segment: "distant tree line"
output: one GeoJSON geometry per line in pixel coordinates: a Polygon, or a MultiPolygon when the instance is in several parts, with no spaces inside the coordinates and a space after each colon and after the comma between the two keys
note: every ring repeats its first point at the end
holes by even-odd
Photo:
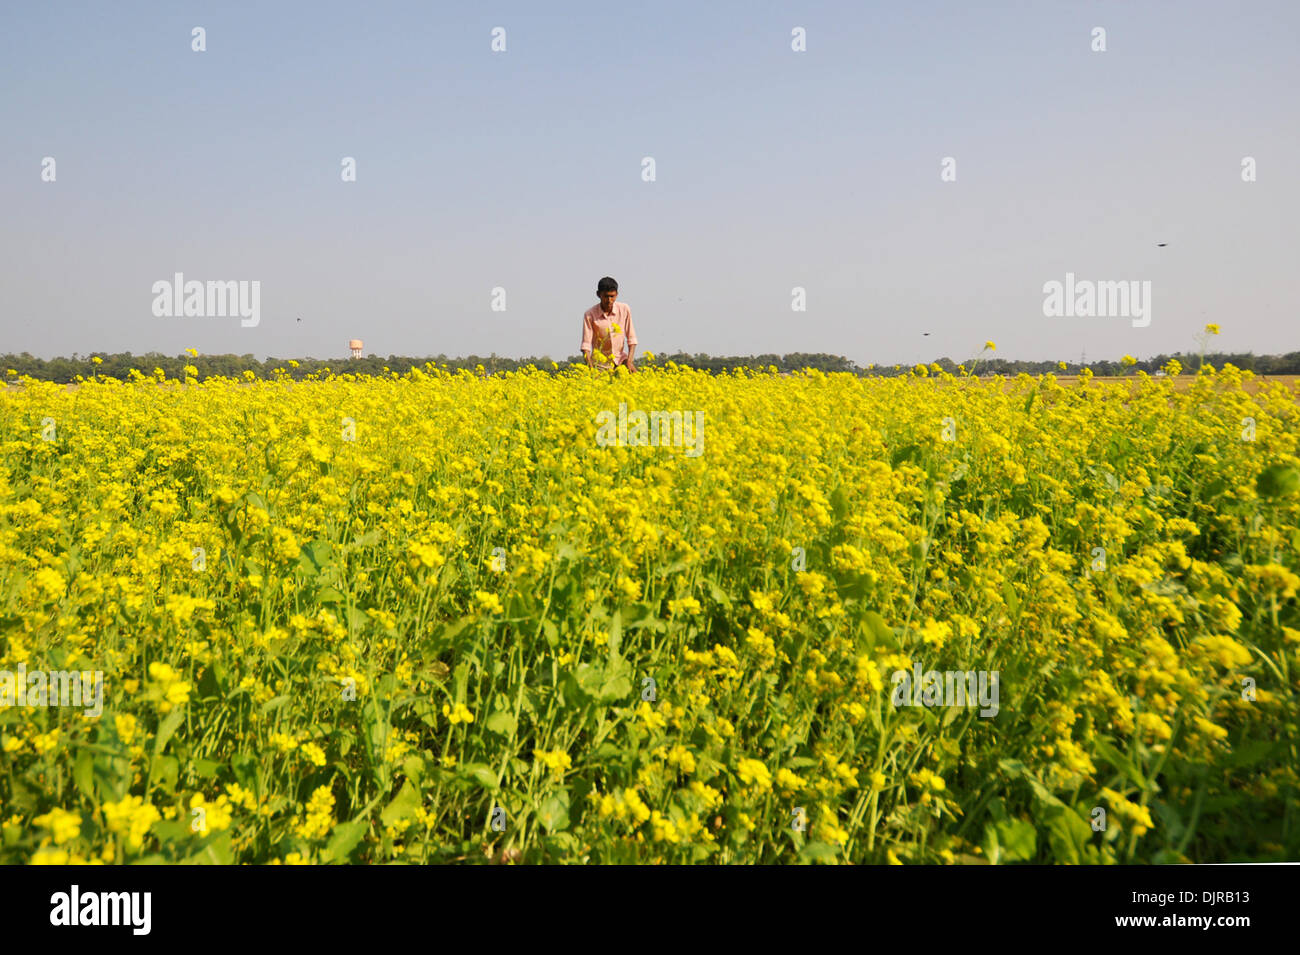
{"type": "MultiPolygon", "coordinates": [[[[192,367],[200,380],[213,377],[270,379],[282,375],[298,381],[313,376],[350,374],[370,376],[405,373],[413,367],[423,368],[428,364],[454,371],[481,369],[486,374],[518,370],[531,366],[549,372],[583,361],[578,355],[554,363],[549,356],[514,359],[494,355],[451,358],[441,354],[433,357],[380,356],[372,355],[354,359],[270,358],[259,361],[251,354],[167,356],[153,351],[144,355],[96,353],[68,358],[41,359],[26,353],[0,355],[0,367],[10,383],[20,375],[64,384],[98,375],[129,381],[132,369],[149,377],[161,370],[168,379],[182,379],[192,367]]],[[[892,364],[861,366],[842,356],[819,353],[768,354],[739,357],[679,353],[655,355],[654,365],[671,363],[716,373],[743,367],[766,369],[772,367],[783,373],[806,369],[870,376],[909,374],[914,366],[892,364]]],[[[1277,356],[1218,352],[1205,354],[1204,361],[1218,368],[1227,363],[1260,374],[1300,374],[1300,351],[1277,356]]],[[[1097,376],[1127,375],[1139,370],[1154,374],[1174,358],[1180,362],[1183,373],[1193,373],[1203,360],[1199,354],[1174,353],[1141,360],[1126,368],[1120,361],[1100,360],[1086,363],[1097,376]]],[[[1055,361],[1011,361],[989,356],[979,360],[974,370],[981,376],[1053,373],[1075,375],[1085,366],[1069,361],[1062,370],[1055,361]]],[[[932,363],[947,372],[958,373],[958,364],[945,356],[932,363]]]]}
{"type": "MultiPolygon", "coordinates": [[[[1099,360],[1085,362],[1065,362],[1062,369],[1058,361],[1010,361],[994,357],[986,357],[965,362],[968,371],[974,364],[976,373],[982,377],[997,375],[1012,377],[1022,373],[1036,375],[1050,372],[1060,375],[1077,375],[1086,366],[1097,376],[1119,376],[1143,371],[1153,375],[1164,369],[1173,358],[1181,365],[1181,374],[1194,374],[1203,362],[1219,369],[1229,363],[1241,369],[1264,375],[1300,374],[1300,351],[1279,355],[1255,355],[1251,353],[1205,353],[1203,357],[1198,353],[1163,354],[1137,361],[1128,367],[1120,360],[1099,360]]],[[[903,365],[896,370],[894,365],[868,369],[865,374],[892,375],[910,373],[912,366],[903,365]]],[[[957,374],[958,364],[945,357],[933,362],[945,371],[957,374]]]]}

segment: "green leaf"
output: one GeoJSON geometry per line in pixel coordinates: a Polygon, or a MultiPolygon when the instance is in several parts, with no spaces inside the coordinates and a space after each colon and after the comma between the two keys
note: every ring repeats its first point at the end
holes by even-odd
{"type": "Polygon", "coordinates": [[[499,781],[497,775],[487,763],[469,763],[461,766],[459,772],[462,777],[474,781],[484,788],[493,791],[499,787],[499,781]]]}
{"type": "Polygon", "coordinates": [[[733,602],[729,595],[711,579],[706,582],[706,586],[712,599],[722,607],[728,609],[732,608],[733,602]]]}
{"type": "Polygon", "coordinates": [[[862,600],[871,592],[872,580],[870,576],[858,574],[846,570],[834,573],[837,594],[843,599],[850,600],[862,600]]]}
{"type": "Polygon", "coordinates": [[[213,837],[195,853],[183,861],[188,864],[233,865],[235,860],[232,845],[232,832],[224,831],[213,837]]]}
{"type": "Polygon", "coordinates": [[[174,820],[165,820],[154,823],[150,830],[163,844],[185,840],[195,834],[192,828],[192,817],[187,813],[185,817],[174,820]]]}
{"type": "Polygon", "coordinates": [[[620,746],[614,743],[608,741],[603,743],[595,749],[592,755],[593,760],[598,763],[616,760],[624,752],[620,746]]]}
{"type": "Polygon", "coordinates": [[[535,617],[539,611],[536,596],[530,591],[516,591],[508,595],[505,602],[507,616],[512,619],[529,619],[535,617]]]}
{"type": "Polygon", "coordinates": [[[151,768],[151,774],[155,783],[164,791],[174,789],[177,783],[179,772],[179,762],[175,756],[159,756],[155,758],[154,764],[151,768]]]}
{"type": "Polygon", "coordinates": [[[256,793],[258,789],[257,782],[258,758],[250,754],[242,753],[234,756],[230,760],[232,772],[238,782],[243,788],[248,789],[256,793]]]}
{"type": "Polygon", "coordinates": [[[1028,768],[1026,764],[1019,760],[1009,759],[1001,759],[998,764],[1001,771],[1009,775],[1016,776],[1020,776],[1024,775],[1028,772],[1028,768]]]}
{"type": "Polygon", "coordinates": [[[84,749],[78,754],[73,767],[73,779],[82,796],[91,802],[95,802],[94,783],[94,771],[93,754],[88,750],[84,749]]]}
{"type": "Polygon", "coordinates": [[[647,627],[660,632],[664,630],[664,621],[657,619],[657,608],[641,601],[630,606],[623,620],[624,631],[628,631],[640,627],[647,627]]]}
{"type": "Polygon", "coordinates": [[[1035,826],[1026,820],[1016,819],[1009,819],[1002,822],[993,823],[992,827],[996,838],[996,844],[999,848],[999,860],[1009,862],[1027,860],[1033,858],[1037,850],[1037,836],[1035,826]]]}
{"type": "Polygon", "coordinates": [[[517,728],[517,720],[511,712],[504,710],[496,710],[486,720],[484,725],[487,730],[502,736],[508,737],[514,734],[517,728]]]}
{"type": "Polygon", "coordinates": [[[196,775],[203,779],[212,779],[216,777],[225,764],[209,759],[196,759],[193,763],[193,769],[196,775]]]}
{"type": "Polygon", "coordinates": [[[316,601],[320,603],[340,603],[344,602],[344,595],[336,588],[332,586],[326,586],[320,588],[315,595],[316,601]]]}
{"type": "Polygon", "coordinates": [[[411,780],[418,782],[423,779],[427,768],[426,760],[421,755],[413,755],[408,757],[403,761],[402,768],[403,773],[411,780]]]}
{"type": "Polygon", "coordinates": [[[1005,806],[1005,801],[1000,797],[993,797],[988,804],[988,811],[993,820],[1000,822],[1006,820],[1008,817],[1005,806]]]}
{"type": "Polygon", "coordinates": [[[891,455],[891,467],[896,468],[905,463],[914,463],[919,461],[922,452],[918,444],[910,444],[901,448],[895,450],[891,455]]]}
{"type": "Polygon", "coordinates": [[[341,823],[335,826],[331,834],[330,839],[322,853],[322,858],[328,862],[345,862],[367,832],[369,825],[368,820],[362,819],[341,823]]]}
{"type": "Polygon", "coordinates": [[[611,660],[616,659],[619,655],[619,651],[621,644],[623,633],[621,611],[616,609],[611,617],[608,646],[608,655],[611,660]]]}
{"type": "Polygon", "coordinates": [[[1018,618],[1021,605],[1021,602],[1009,580],[1004,580],[1002,588],[1002,594],[1012,618],[1018,618]]]}
{"type": "Polygon", "coordinates": [[[94,763],[97,790],[103,801],[116,802],[123,798],[133,782],[133,775],[129,759],[100,755],[95,758],[94,763]]]}
{"type": "Polygon", "coordinates": [[[874,611],[867,611],[863,616],[863,620],[866,626],[869,637],[868,646],[872,650],[878,642],[886,647],[894,650],[897,646],[897,641],[893,631],[880,614],[874,611]]]}
{"type": "Polygon", "coordinates": [[[350,550],[357,549],[377,544],[381,540],[382,532],[378,530],[372,530],[357,537],[346,545],[346,549],[350,550]]]}
{"type": "Polygon", "coordinates": [[[1023,779],[1030,787],[1038,810],[1046,815],[1068,810],[1067,805],[1054,795],[1033,775],[1022,761],[1009,759],[1001,759],[998,764],[1001,771],[1009,777],[1023,779]]]}
{"type": "Polygon", "coordinates": [[[581,663],[569,673],[566,679],[566,686],[570,695],[576,696],[580,699],[590,699],[595,697],[598,692],[603,676],[603,669],[587,663],[581,663]]]}
{"type": "Polygon", "coordinates": [[[452,624],[439,624],[434,630],[431,638],[427,642],[428,646],[435,651],[444,645],[452,642],[476,620],[473,616],[466,616],[452,624]]]}
{"type": "Polygon", "coordinates": [[[843,520],[847,515],[849,511],[849,502],[848,497],[842,485],[837,485],[831,493],[829,499],[832,511],[836,519],[843,520]]]}
{"type": "Polygon", "coordinates": [[[1147,780],[1138,770],[1129,757],[1119,751],[1103,738],[1099,737],[1094,740],[1094,747],[1101,758],[1118,771],[1122,773],[1136,786],[1142,791],[1146,791],[1149,787],[1147,780]]]}
{"type": "Polygon", "coordinates": [[[561,831],[567,828],[570,824],[570,799],[568,790],[562,790],[548,796],[541,804],[538,810],[538,819],[541,825],[550,833],[561,831]]]}
{"type": "Polygon", "coordinates": [[[836,864],[839,860],[838,848],[826,842],[808,842],[799,852],[797,858],[798,862],[802,864],[836,864]]]}
{"type": "Polygon", "coordinates": [[[291,697],[287,695],[281,695],[268,700],[261,705],[261,711],[264,715],[288,703],[291,697]]]}
{"type": "Polygon", "coordinates": [[[1046,824],[1049,844],[1055,861],[1071,864],[1080,864],[1082,851],[1087,844],[1092,834],[1091,825],[1075,812],[1068,809],[1051,817],[1046,824]]]}
{"type": "Polygon", "coordinates": [[[581,844],[577,838],[570,833],[560,832],[547,839],[550,849],[555,850],[563,856],[570,856],[580,854],[581,844]]]}
{"type": "Polygon", "coordinates": [[[632,691],[631,670],[630,665],[624,660],[620,659],[608,665],[596,697],[599,703],[610,703],[624,700],[632,691]]]}
{"type": "Polygon", "coordinates": [[[185,718],[185,710],[180,707],[175,707],[163,720],[156,734],[154,745],[154,754],[157,755],[163,752],[167,743],[185,718]]]}
{"type": "Polygon", "coordinates": [[[413,816],[421,804],[421,796],[419,791],[408,778],[403,784],[399,792],[381,813],[381,821],[385,827],[391,826],[398,821],[413,816]]]}
{"type": "Polygon", "coordinates": [[[203,670],[198,682],[199,694],[204,697],[225,696],[225,672],[219,663],[214,662],[203,670]]]}
{"type": "Polygon", "coordinates": [[[1263,470],[1257,478],[1256,487],[1260,495],[1267,498],[1276,498],[1297,493],[1300,489],[1300,469],[1282,464],[1273,464],[1263,470]]]}

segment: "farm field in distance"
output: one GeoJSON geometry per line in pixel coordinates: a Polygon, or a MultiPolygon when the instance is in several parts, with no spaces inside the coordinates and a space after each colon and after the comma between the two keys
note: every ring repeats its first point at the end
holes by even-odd
{"type": "MultiPolygon", "coordinates": [[[[1285,388],[1295,392],[1300,376],[1294,375],[1254,375],[1242,380],[1241,387],[1248,393],[1254,394],[1275,384],[1279,384],[1285,388]]],[[[1184,391],[1191,387],[1197,379],[1197,375],[1180,375],[1162,379],[1153,376],[1153,380],[1167,380],[1173,382],[1177,390],[1184,391]]],[[[1114,376],[1093,376],[1088,379],[1098,384],[1124,383],[1136,381],[1133,376],[1124,377],[1114,376]]],[[[1077,384],[1080,376],[1072,375],[1060,375],[1055,378],[1061,386],[1071,386],[1077,384]]]]}
{"type": "Polygon", "coordinates": [[[0,692],[16,695],[0,712],[0,863],[626,862],[996,864],[1023,862],[1086,864],[1299,860],[1300,409],[1295,375],[1261,381],[1230,367],[1175,379],[859,377],[816,372],[714,374],[648,364],[637,374],[525,371],[488,377],[427,367],[401,375],[293,381],[88,381],[72,388],[28,379],[0,391],[0,692]],[[18,676],[100,672],[99,699],[78,707],[17,704],[18,676]],[[665,424],[654,445],[634,446],[638,410],[665,424]]]}

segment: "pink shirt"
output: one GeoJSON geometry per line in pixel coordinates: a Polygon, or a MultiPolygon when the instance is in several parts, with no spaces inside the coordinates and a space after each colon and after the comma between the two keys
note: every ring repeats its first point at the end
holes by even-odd
{"type": "Polygon", "coordinates": [[[598,303],[584,313],[581,349],[584,355],[593,350],[593,340],[597,349],[607,355],[614,356],[616,365],[626,360],[624,352],[625,345],[636,346],[637,342],[628,304],[615,300],[610,314],[606,315],[598,303]],[[616,332],[612,330],[611,325],[616,325],[620,330],[616,332]]]}

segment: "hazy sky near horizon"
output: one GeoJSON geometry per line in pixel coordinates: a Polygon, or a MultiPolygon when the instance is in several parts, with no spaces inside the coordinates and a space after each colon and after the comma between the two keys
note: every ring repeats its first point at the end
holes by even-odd
{"type": "Polygon", "coordinates": [[[1275,353],[1300,349],[1295,288],[1300,164],[1300,5],[1293,0],[1028,0],[1024,2],[768,3],[328,3],[9,3],[0,8],[0,353],[181,352],[337,357],[356,336],[369,354],[575,356],[598,277],[614,275],[636,323],[641,351],[746,354],[829,351],[864,364],[968,359],[992,338],[1001,358],[1076,360],[1194,350],[1206,322],[1222,325],[1213,349],[1275,353]],[[181,272],[187,280],[260,282],[260,324],[244,328],[238,317],[155,317],[153,284],[181,272]],[[1150,325],[1138,328],[1126,317],[1044,317],[1044,282],[1078,280],[1151,282],[1150,325]],[[356,182],[342,179],[343,157],[356,159],[356,182]],[[1242,181],[1243,157],[1254,158],[1257,181],[1242,181]],[[806,311],[792,311],[793,288],[806,289],[806,311]],[[955,159],[956,181],[940,178],[944,157],[955,159]],[[204,28],[206,51],[192,50],[192,28],[204,28]],[[505,29],[505,52],[492,51],[493,28],[505,29]],[[1094,52],[1093,28],[1105,28],[1106,52],[1094,52]],[[806,51],[792,50],[793,29],[806,30],[806,51]],[[505,289],[505,311],[493,311],[493,289],[505,289]],[[55,181],[43,181],[44,158],[55,159],[55,181]],[[643,180],[643,157],[653,157],[655,180],[643,180]]]}

